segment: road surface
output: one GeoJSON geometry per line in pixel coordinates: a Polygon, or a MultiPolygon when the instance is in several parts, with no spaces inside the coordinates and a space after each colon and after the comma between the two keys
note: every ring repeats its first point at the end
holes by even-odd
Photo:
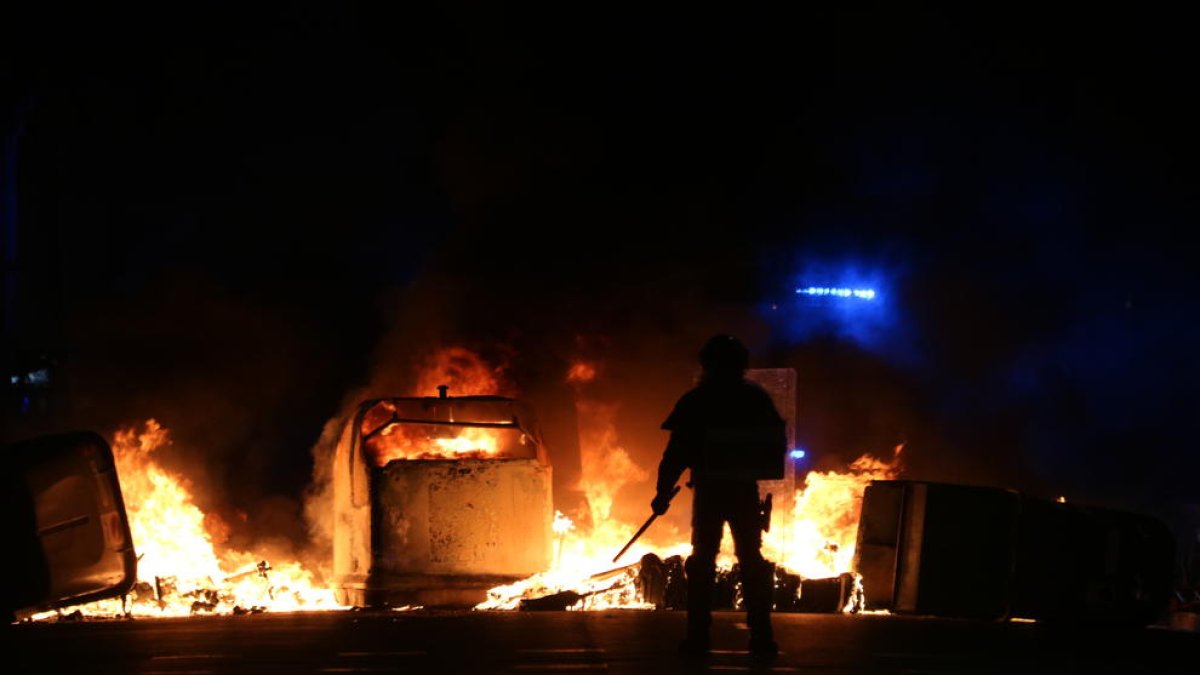
{"type": "Polygon", "coordinates": [[[402,672],[460,673],[623,673],[726,672],[939,674],[948,673],[1182,673],[1200,674],[1200,634],[1159,628],[1063,630],[1033,623],[996,623],[875,615],[775,614],[774,619],[782,655],[769,667],[752,663],[744,651],[748,635],[740,613],[717,613],[714,628],[714,654],[705,664],[687,664],[673,654],[684,627],[684,613],[629,610],[600,612],[487,612],[418,610],[409,612],[358,611],[20,624],[7,626],[8,673],[125,673],[147,675],[205,675],[219,673],[379,673],[402,672]]]}

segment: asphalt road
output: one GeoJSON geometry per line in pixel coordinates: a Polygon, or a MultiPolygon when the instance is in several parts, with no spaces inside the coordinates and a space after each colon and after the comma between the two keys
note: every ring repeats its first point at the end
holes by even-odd
{"type": "Polygon", "coordinates": [[[772,665],[752,664],[744,650],[748,635],[739,613],[718,613],[714,628],[714,655],[704,664],[683,663],[673,652],[684,627],[684,613],[627,610],[602,612],[417,612],[358,611],[25,624],[7,626],[7,673],[125,673],[146,675],[232,673],[384,673],[388,672],[515,673],[789,672],[800,673],[1122,673],[1200,673],[1200,634],[1159,628],[1063,630],[1039,624],[978,622],[878,615],[775,614],[774,620],[782,654],[772,665]]]}

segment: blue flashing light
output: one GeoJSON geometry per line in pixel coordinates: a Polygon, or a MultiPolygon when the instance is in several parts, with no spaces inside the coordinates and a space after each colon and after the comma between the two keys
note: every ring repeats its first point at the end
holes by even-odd
{"type": "Polygon", "coordinates": [[[806,454],[805,450],[797,448],[790,451],[790,455],[792,458],[797,460],[805,458],[806,454]]]}
{"type": "Polygon", "coordinates": [[[865,289],[835,288],[808,286],[810,287],[798,288],[794,291],[798,294],[814,296],[824,296],[844,298],[852,298],[864,300],[873,300],[876,296],[875,290],[867,288],[865,289]]]}
{"type": "Polygon", "coordinates": [[[886,250],[886,256],[853,255],[836,251],[796,252],[790,268],[774,295],[765,298],[758,312],[771,323],[772,333],[781,345],[792,346],[822,337],[847,341],[899,365],[917,366],[923,357],[916,323],[904,313],[904,294],[898,292],[908,275],[910,263],[899,257],[907,249],[904,245],[886,250]]]}

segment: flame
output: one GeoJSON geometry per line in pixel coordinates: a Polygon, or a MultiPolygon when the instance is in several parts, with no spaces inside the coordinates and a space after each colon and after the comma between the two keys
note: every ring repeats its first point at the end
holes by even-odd
{"type": "MultiPolygon", "coordinates": [[[[127,599],[85,605],[84,614],[176,616],[205,612],[289,611],[338,608],[331,590],[320,587],[317,575],[293,561],[272,564],[249,552],[222,548],[215,543],[219,523],[196,506],[185,478],[160,466],[153,454],[171,442],[167,430],[151,419],[140,429],[122,429],[114,435],[113,449],[139,563],[137,586],[127,599]]],[[[578,486],[587,502],[572,516],[556,511],[552,529],[555,539],[552,565],[548,570],[512,584],[493,588],[477,609],[516,609],[523,600],[564,593],[572,610],[655,607],[638,590],[639,559],[651,551],[662,558],[690,555],[688,534],[661,520],[616,563],[611,558],[633,535],[638,525],[614,516],[613,505],[627,487],[645,483],[651,473],[636,463],[623,445],[614,427],[619,405],[585,398],[585,385],[594,382],[600,369],[594,363],[578,362],[571,365],[565,379],[576,386],[582,477],[578,486]]],[[[896,478],[903,446],[896,446],[888,461],[865,453],[842,471],[810,472],[792,495],[775,495],[777,507],[763,542],[763,554],[784,569],[803,578],[831,578],[851,571],[863,492],[870,481],[896,478]]],[[[446,425],[392,424],[381,429],[369,447],[379,467],[395,459],[496,457],[503,445],[501,434],[512,431],[465,426],[446,436],[446,425]]],[[[428,396],[444,383],[457,395],[488,395],[511,392],[496,370],[471,351],[453,346],[431,355],[418,375],[415,395],[428,396]]],[[[727,569],[733,564],[732,537],[726,532],[719,564],[727,569]]],[[[396,409],[383,406],[370,426],[378,429],[396,409]]]]}
{"type": "Polygon", "coordinates": [[[421,424],[393,424],[386,427],[366,445],[375,465],[381,467],[394,460],[429,459],[475,459],[495,457],[499,454],[500,440],[500,430],[467,426],[456,430],[454,436],[439,436],[435,434],[446,432],[447,427],[421,424]]]}
{"type": "Polygon", "coordinates": [[[586,497],[593,525],[610,522],[613,502],[618,492],[627,484],[645,481],[649,474],[634,462],[627,451],[619,444],[614,423],[618,406],[583,400],[577,404],[578,421],[580,430],[580,456],[582,477],[578,485],[586,497]]]}
{"type": "Polygon", "coordinates": [[[502,368],[492,368],[477,353],[462,347],[449,347],[437,351],[425,359],[419,371],[412,396],[436,396],[438,387],[444,385],[448,387],[449,394],[457,396],[492,395],[512,395],[512,389],[501,376],[502,368]]]}
{"type": "Polygon", "coordinates": [[[552,530],[557,535],[562,535],[574,530],[575,526],[572,520],[561,512],[556,510],[554,520],[552,524],[552,530]]]}
{"type": "MultiPolygon", "coordinates": [[[[795,490],[791,512],[774,510],[770,531],[764,535],[763,554],[784,570],[805,579],[833,578],[845,573],[852,573],[855,586],[843,611],[867,611],[861,604],[861,578],[851,570],[856,543],[858,522],[864,490],[872,480],[890,480],[899,475],[902,446],[896,446],[889,461],[865,453],[849,465],[846,471],[809,472],[802,488],[795,490]]],[[[522,581],[490,589],[488,598],[475,609],[517,609],[521,601],[573,590],[580,598],[568,610],[635,609],[655,607],[637,591],[638,559],[652,551],[662,558],[690,555],[691,547],[684,535],[668,528],[640,539],[621,560],[635,562],[617,567],[610,557],[626,543],[635,530],[635,525],[604,516],[589,528],[581,528],[560,513],[555,516],[556,547],[555,562],[551,569],[522,581]]],[[[592,517],[608,515],[614,492],[606,493],[600,488],[607,483],[597,479],[587,493],[592,517]]],[[[728,571],[736,560],[727,526],[717,564],[728,571]]]]}
{"type": "MultiPolygon", "coordinates": [[[[587,502],[575,520],[557,512],[553,528],[555,533],[554,558],[550,569],[526,579],[491,589],[486,600],[476,609],[517,609],[522,600],[566,592],[578,594],[579,600],[567,608],[574,610],[593,610],[615,608],[654,608],[636,591],[637,564],[617,566],[611,558],[633,535],[638,525],[613,517],[613,504],[624,487],[646,481],[650,474],[635,462],[621,443],[615,428],[616,404],[598,402],[581,396],[576,403],[580,440],[581,479],[578,486],[587,502]]],[[[682,555],[689,545],[677,543],[681,534],[664,525],[660,530],[643,538],[623,556],[623,561],[636,561],[649,550],[667,550],[682,555]]],[[[597,371],[589,364],[575,363],[567,373],[567,382],[589,382],[597,371]]]]}
{"type": "MultiPolygon", "coordinates": [[[[364,419],[363,432],[368,433],[381,425],[386,425],[367,445],[367,450],[376,466],[381,467],[394,460],[435,459],[478,459],[493,458],[501,455],[502,435],[505,431],[480,427],[455,428],[436,424],[387,424],[388,417],[396,412],[395,406],[386,401],[364,419]]],[[[462,347],[449,347],[437,351],[426,358],[420,367],[412,396],[429,396],[440,395],[438,387],[445,386],[449,395],[464,396],[511,395],[514,389],[501,377],[503,369],[490,367],[477,353],[462,347]]]]}
{"type": "MultiPolygon", "coordinates": [[[[567,609],[653,608],[653,604],[640,595],[636,582],[639,569],[636,561],[650,551],[662,558],[690,555],[689,537],[660,521],[615,564],[611,557],[634,535],[637,525],[613,517],[612,506],[622,488],[647,480],[650,474],[634,462],[617,437],[614,422],[617,406],[583,398],[576,401],[579,420],[582,479],[580,486],[588,502],[580,525],[558,512],[555,519],[555,557],[551,569],[521,581],[491,589],[487,599],[475,609],[517,609],[522,601],[568,592],[579,599],[567,609]]],[[[792,502],[792,509],[773,509],[771,529],[764,535],[763,554],[782,568],[805,579],[828,578],[850,573],[856,544],[858,522],[864,490],[871,481],[891,479],[899,476],[903,445],[897,445],[888,461],[865,453],[849,465],[845,471],[810,472],[789,500],[775,494],[776,505],[792,502]]],[[[590,382],[596,371],[588,364],[576,363],[569,369],[566,380],[576,384],[590,382]]],[[[727,526],[717,564],[728,571],[734,562],[732,539],[727,526]]],[[[854,597],[861,598],[861,578],[854,574],[855,589],[844,611],[864,610],[854,597]]]]}
{"type": "Polygon", "coordinates": [[[829,578],[850,571],[856,546],[858,522],[864,490],[871,481],[893,479],[899,472],[902,444],[894,448],[892,459],[887,462],[866,453],[853,461],[845,472],[809,472],[802,487],[794,494],[794,506],[791,513],[773,513],[771,528],[764,538],[764,555],[803,578],[829,578]]]}
{"type": "Polygon", "coordinates": [[[183,616],[202,612],[213,613],[310,610],[338,608],[331,590],[319,587],[315,574],[296,562],[270,563],[246,551],[216,549],[210,527],[213,523],[195,503],[184,478],[163,468],[154,458],[154,453],[171,442],[167,430],[151,418],[140,431],[132,427],[116,432],[112,447],[138,562],[138,582],[129,597],[119,600],[106,600],[79,607],[84,615],[183,616]]]}
{"type": "Polygon", "coordinates": [[[578,384],[588,383],[594,380],[597,375],[597,369],[596,364],[580,361],[572,364],[567,375],[567,382],[578,384]]]}

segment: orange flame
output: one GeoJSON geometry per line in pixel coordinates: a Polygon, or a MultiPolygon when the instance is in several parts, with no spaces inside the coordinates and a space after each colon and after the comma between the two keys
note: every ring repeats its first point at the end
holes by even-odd
{"type": "MultiPolygon", "coordinates": [[[[587,504],[578,524],[560,513],[555,516],[554,531],[556,536],[554,561],[551,569],[524,580],[491,589],[487,600],[477,605],[476,609],[517,609],[521,600],[569,590],[580,594],[581,598],[570,610],[595,610],[611,608],[653,608],[652,604],[639,596],[634,583],[637,573],[635,563],[648,550],[669,551],[668,555],[686,553],[687,544],[679,544],[680,534],[664,523],[660,530],[643,538],[623,558],[624,567],[616,567],[611,558],[634,534],[637,525],[613,517],[613,504],[624,487],[646,481],[650,474],[635,462],[621,442],[614,426],[619,405],[584,398],[581,393],[576,402],[580,446],[581,478],[578,487],[584,494],[587,504]],[[646,541],[655,541],[663,545],[652,546],[646,541]]],[[[577,384],[591,382],[597,371],[591,364],[575,363],[568,371],[566,381],[577,384]]]]}
{"type": "MultiPolygon", "coordinates": [[[[649,532],[630,549],[618,567],[610,557],[630,539],[637,525],[612,518],[612,505],[619,491],[627,485],[647,480],[649,473],[637,465],[618,441],[614,423],[616,406],[581,398],[578,403],[582,473],[585,477],[580,486],[587,499],[590,522],[580,527],[560,514],[555,515],[556,555],[552,569],[524,580],[492,589],[477,609],[515,609],[521,600],[569,590],[580,594],[580,599],[570,610],[653,607],[637,590],[637,560],[651,550],[663,558],[691,553],[687,535],[661,524],[657,532],[649,532]]],[[[897,445],[889,461],[865,453],[842,472],[810,472],[790,500],[776,494],[776,504],[792,502],[792,509],[774,509],[771,528],[764,538],[763,554],[786,570],[803,578],[831,578],[851,571],[856,542],[858,522],[864,490],[871,481],[898,477],[902,445],[897,445]]],[[[718,564],[728,570],[734,562],[732,538],[726,529],[718,564]]],[[[592,381],[583,375],[596,372],[576,363],[567,374],[568,382],[583,383],[592,381]]]]}
{"type": "Polygon", "coordinates": [[[476,459],[494,457],[499,454],[500,432],[492,429],[469,427],[454,430],[455,435],[440,437],[434,434],[447,428],[434,425],[416,424],[405,425],[394,424],[384,428],[377,437],[368,442],[367,448],[376,466],[381,467],[394,460],[435,459],[476,459]]]}
{"type": "Polygon", "coordinates": [[[597,375],[597,369],[595,365],[587,362],[579,361],[572,364],[568,372],[567,378],[567,382],[578,384],[588,383],[594,380],[597,375]]]}
{"type": "Polygon", "coordinates": [[[151,418],[140,432],[133,428],[120,430],[114,435],[113,452],[138,561],[138,583],[127,600],[108,600],[81,606],[82,613],[95,615],[180,616],[203,612],[225,613],[239,611],[291,611],[303,609],[337,608],[332,591],[317,586],[315,575],[296,562],[270,563],[251,553],[229,549],[217,551],[204,514],[195,504],[183,478],[161,467],[152,455],[171,442],[167,430],[151,418]]]}
{"type": "Polygon", "coordinates": [[[894,448],[892,460],[885,461],[868,454],[861,455],[843,472],[811,472],[806,476],[804,486],[796,491],[792,513],[773,513],[771,529],[764,538],[764,555],[804,578],[828,578],[850,571],[856,546],[858,522],[864,491],[870,481],[894,479],[899,473],[902,444],[894,448]]]}
{"type": "Polygon", "coordinates": [[[582,400],[577,403],[578,422],[580,430],[580,446],[581,478],[579,486],[586,496],[593,525],[602,525],[610,520],[613,502],[618,492],[627,484],[645,481],[649,474],[634,462],[627,451],[618,442],[614,421],[618,406],[582,400]]]}
{"type": "MultiPolygon", "coordinates": [[[[368,442],[367,448],[375,465],[381,467],[394,460],[439,459],[480,459],[500,456],[506,430],[471,427],[456,428],[437,424],[387,424],[388,415],[396,412],[395,407],[385,401],[364,420],[364,433],[385,424],[379,434],[368,442]]],[[[500,368],[492,368],[476,353],[461,347],[451,347],[437,351],[427,358],[419,370],[413,396],[437,396],[439,386],[446,386],[448,395],[460,396],[505,395],[512,393],[512,389],[502,377],[500,368]]]]}
{"type": "Polygon", "coordinates": [[[436,396],[439,386],[446,385],[450,395],[463,396],[486,395],[512,395],[511,389],[501,377],[502,369],[489,366],[477,353],[462,347],[452,347],[439,350],[426,359],[420,369],[412,396],[436,396]]]}
{"type": "MultiPolygon", "coordinates": [[[[125,429],[116,433],[113,448],[139,562],[139,583],[128,604],[112,601],[92,604],[85,612],[163,616],[244,610],[277,611],[337,608],[331,591],[318,587],[315,575],[295,562],[269,564],[249,552],[220,549],[214,542],[213,531],[181,477],[162,468],[152,455],[170,442],[168,432],[152,419],[141,430],[125,429]]],[[[637,543],[616,567],[611,557],[630,538],[638,525],[613,517],[613,505],[625,488],[649,480],[650,473],[634,461],[615,431],[617,405],[584,398],[583,386],[596,380],[597,365],[580,362],[571,366],[566,381],[576,384],[582,476],[579,486],[588,503],[576,522],[562,513],[555,513],[553,565],[549,570],[513,584],[494,588],[478,609],[514,609],[521,600],[570,589],[581,595],[573,610],[653,607],[637,590],[637,559],[651,550],[663,558],[691,553],[687,535],[662,521],[637,543]]],[[[764,543],[764,554],[785,569],[806,578],[826,578],[850,571],[863,492],[870,481],[895,478],[899,474],[902,446],[896,446],[890,461],[863,454],[844,471],[810,472],[788,500],[777,496],[777,504],[792,503],[792,509],[776,509],[764,543]]],[[[380,431],[373,453],[378,465],[400,458],[450,458],[495,456],[502,444],[501,430],[466,427],[449,436],[432,435],[420,425],[393,425],[380,431]]],[[[465,348],[449,348],[432,355],[418,376],[415,395],[430,396],[443,383],[457,396],[511,393],[496,370],[465,348]]],[[[732,565],[731,537],[725,535],[721,565],[732,565]]]]}

